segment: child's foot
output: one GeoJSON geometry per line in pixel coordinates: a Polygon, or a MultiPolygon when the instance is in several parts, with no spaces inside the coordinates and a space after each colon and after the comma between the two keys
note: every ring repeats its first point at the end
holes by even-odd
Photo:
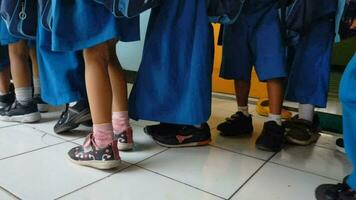
{"type": "Polygon", "coordinates": [[[148,135],[152,137],[156,136],[157,135],[166,135],[171,134],[175,135],[177,133],[171,131],[176,129],[181,128],[181,125],[165,123],[158,123],[160,124],[146,126],[144,129],[144,132],[148,135]]]}
{"type": "Polygon", "coordinates": [[[12,105],[15,100],[15,96],[14,93],[10,92],[10,93],[4,95],[0,95],[0,109],[8,107],[12,105]]]}
{"type": "Polygon", "coordinates": [[[0,120],[3,121],[13,122],[30,123],[39,121],[41,118],[41,116],[38,110],[37,106],[34,102],[34,101],[27,102],[26,104],[22,104],[17,101],[15,101],[12,105],[1,109],[0,114],[0,120]]]}
{"type": "Polygon", "coordinates": [[[91,115],[89,107],[81,110],[78,110],[74,108],[67,106],[65,111],[64,111],[54,127],[54,132],[58,134],[72,130],[76,128],[81,124],[86,122],[91,121],[91,115]]]}
{"type": "Polygon", "coordinates": [[[37,105],[39,112],[44,113],[44,112],[48,112],[49,110],[49,106],[46,102],[45,103],[42,99],[40,95],[34,95],[34,101],[37,105]]]}
{"type": "Polygon", "coordinates": [[[114,132],[114,137],[116,141],[117,139],[117,146],[120,151],[125,151],[132,150],[133,148],[133,132],[131,127],[129,128],[128,128],[124,131],[118,134],[115,134],[114,132]]]}
{"type": "Polygon", "coordinates": [[[343,153],[345,153],[344,143],[344,139],[342,138],[340,138],[336,140],[336,146],[337,150],[343,153]]]}
{"type": "Polygon", "coordinates": [[[318,200],[356,200],[356,191],[353,191],[347,184],[345,180],[344,183],[336,184],[327,184],[321,185],[317,188],[315,192],[316,198],[318,200]]]}
{"type": "Polygon", "coordinates": [[[298,115],[296,115],[296,116],[289,120],[285,122],[284,121],[284,125],[286,130],[286,139],[291,143],[299,145],[309,145],[316,142],[319,138],[321,136],[319,132],[321,131],[321,130],[319,126],[319,119],[316,114],[313,121],[313,122],[308,121],[303,119],[299,119],[298,115]]]}
{"type": "Polygon", "coordinates": [[[183,147],[200,146],[209,144],[211,140],[211,138],[210,129],[207,123],[200,125],[202,126],[198,128],[194,126],[184,126],[182,125],[175,129],[171,129],[167,134],[162,135],[156,134],[153,138],[156,142],[162,146],[169,147],[183,147]]]}
{"type": "Polygon", "coordinates": [[[278,152],[282,150],[285,145],[284,128],[284,127],[279,125],[274,121],[269,121],[265,123],[261,134],[257,140],[256,143],[257,148],[258,148],[265,151],[278,152]]]}
{"type": "Polygon", "coordinates": [[[86,139],[83,145],[76,147],[72,149],[68,152],[69,159],[74,163],[79,165],[91,167],[99,169],[109,169],[118,167],[122,163],[120,158],[116,139],[111,144],[104,148],[97,148],[94,139],[93,134],[90,134],[86,139]]]}
{"type": "Polygon", "coordinates": [[[219,130],[220,131],[222,136],[238,136],[251,135],[253,132],[252,117],[250,114],[248,117],[241,112],[237,112],[237,113],[226,119],[226,121],[218,125],[217,130],[219,130]]]}

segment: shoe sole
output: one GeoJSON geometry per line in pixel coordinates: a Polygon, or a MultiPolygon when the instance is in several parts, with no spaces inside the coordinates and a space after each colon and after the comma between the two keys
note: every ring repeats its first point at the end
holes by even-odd
{"type": "Polygon", "coordinates": [[[30,123],[36,122],[40,121],[41,117],[41,114],[38,112],[34,113],[32,113],[24,115],[18,116],[0,116],[0,120],[2,121],[11,122],[30,123]]]}
{"type": "Polygon", "coordinates": [[[133,150],[133,145],[134,147],[133,143],[119,143],[118,141],[117,146],[120,152],[121,151],[128,151],[133,150]]]}
{"type": "Polygon", "coordinates": [[[313,134],[316,136],[312,136],[309,140],[303,141],[295,139],[287,135],[286,138],[286,140],[290,143],[302,146],[307,146],[313,144],[317,142],[321,135],[319,134],[313,134]]]}
{"type": "Polygon", "coordinates": [[[71,159],[68,155],[68,159],[73,163],[82,166],[90,167],[98,169],[105,170],[116,168],[122,165],[122,164],[121,160],[105,161],[99,161],[95,160],[87,161],[78,161],[71,159]]]}
{"type": "Polygon", "coordinates": [[[208,145],[211,141],[211,139],[207,140],[198,142],[186,143],[187,144],[171,145],[165,144],[155,140],[156,143],[164,147],[173,148],[177,148],[190,147],[203,146],[208,145]]]}
{"type": "Polygon", "coordinates": [[[91,115],[89,114],[87,115],[81,116],[81,117],[77,119],[76,118],[74,122],[69,124],[68,126],[64,126],[64,127],[62,126],[56,129],[54,129],[54,132],[58,134],[61,133],[69,131],[74,129],[78,127],[81,123],[86,122],[90,120],[91,120],[91,115]]]}
{"type": "Polygon", "coordinates": [[[341,147],[337,146],[336,147],[336,148],[339,152],[346,153],[345,149],[341,147]]]}
{"type": "Polygon", "coordinates": [[[50,107],[48,104],[37,104],[38,111],[42,113],[45,113],[49,111],[50,107]]]}

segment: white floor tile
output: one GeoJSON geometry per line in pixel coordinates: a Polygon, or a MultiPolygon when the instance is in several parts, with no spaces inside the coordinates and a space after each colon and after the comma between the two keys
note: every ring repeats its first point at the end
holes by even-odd
{"type": "Polygon", "coordinates": [[[56,136],[62,138],[66,140],[73,140],[75,139],[84,137],[88,135],[91,130],[91,128],[89,127],[81,126],[69,132],[60,134],[56,134],[54,131],[54,127],[56,123],[60,117],[61,113],[61,111],[57,112],[54,112],[42,113],[42,117],[41,121],[37,123],[27,124],[26,125],[33,127],[40,130],[56,136]]]}
{"type": "Polygon", "coordinates": [[[341,180],[347,175],[351,172],[352,168],[351,164],[347,159],[345,155],[336,151],[337,150],[332,150],[315,146],[301,147],[303,146],[289,146],[284,150],[276,155],[271,161],[280,164],[294,168],[310,172],[337,180],[341,180]]]}
{"type": "Polygon", "coordinates": [[[101,181],[63,198],[63,199],[70,200],[85,199],[89,200],[100,199],[141,200],[193,200],[218,200],[219,198],[177,182],[149,171],[133,166],[127,169],[101,181]]]}
{"type": "Polygon", "coordinates": [[[273,164],[267,164],[231,199],[234,200],[300,200],[315,200],[314,194],[315,188],[321,184],[330,183],[337,183],[333,180],[329,179],[307,173],[273,164]]]}
{"type": "Polygon", "coordinates": [[[321,136],[318,141],[315,145],[321,147],[327,148],[333,150],[337,149],[336,148],[336,141],[337,139],[342,137],[342,135],[338,134],[334,134],[329,132],[327,133],[322,133],[321,136]]]}
{"type": "MultiPolygon", "coordinates": [[[[28,200],[51,199],[57,198],[61,196],[102,178],[109,175],[114,171],[102,171],[90,168],[75,165],[67,159],[67,151],[76,145],[69,143],[57,145],[27,154],[0,161],[0,185],[12,193],[16,194],[19,198],[28,200]]],[[[125,167],[127,164],[123,164],[125,167]]]]}
{"type": "Polygon", "coordinates": [[[44,133],[27,126],[21,125],[13,126],[0,129],[0,159],[3,158],[26,152],[58,143],[63,142],[63,140],[44,133]]]}
{"type": "Polygon", "coordinates": [[[198,188],[216,195],[226,198],[234,193],[263,163],[263,161],[222,150],[209,146],[205,147],[178,149],[170,149],[139,164],[141,166],[145,168],[198,188]]]}
{"type": "MultiPolygon", "coordinates": [[[[143,132],[143,127],[138,126],[136,125],[132,125],[133,129],[134,141],[134,150],[132,151],[125,151],[127,152],[121,151],[120,154],[121,158],[126,162],[134,164],[139,162],[153,155],[163,151],[167,149],[158,145],[148,136],[143,132]]],[[[85,139],[86,138],[80,138],[80,139],[73,141],[78,144],[83,144],[85,139]]]]}
{"type": "Polygon", "coordinates": [[[17,200],[17,198],[5,191],[0,188],[0,199],[3,200],[17,200]]]}
{"type": "Polygon", "coordinates": [[[0,121],[0,128],[10,126],[16,125],[19,123],[9,122],[0,121]]]}

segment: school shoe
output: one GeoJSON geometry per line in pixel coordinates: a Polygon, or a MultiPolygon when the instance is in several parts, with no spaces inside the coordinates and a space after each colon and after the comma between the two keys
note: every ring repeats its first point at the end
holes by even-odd
{"type": "Polygon", "coordinates": [[[315,195],[317,200],[356,200],[356,192],[351,189],[346,182],[346,177],[343,182],[344,183],[334,184],[324,184],[319,186],[315,191],[315,195]]]}
{"type": "Polygon", "coordinates": [[[60,119],[59,119],[54,127],[54,132],[58,134],[72,130],[78,127],[79,125],[83,123],[90,122],[91,120],[91,116],[90,109],[86,108],[82,110],[77,110],[74,108],[72,108],[67,105],[65,111],[61,114],[60,119]]]}
{"type": "Polygon", "coordinates": [[[218,125],[217,130],[219,130],[221,135],[224,136],[238,136],[251,135],[253,132],[252,116],[250,114],[248,117],[241,112],[237,112],[229,118],[226,119],[226,121],[218,125]]]}
{"type": "Polygon", "coordinates": [[[15,101],[12,105],[4,108],[0,111],[0,120],[3,121],[12,122],[31,123],[39,121],[41,118],[41,116],[38,110],[37,105],[33,102],[35,101],[31,101],[25,104],[22,104],[17,101],[15,101]]]}
{"type": "Polygon", "coordinates": [[[321,135],[321,133],[320,135],[321,129],[319,125],[319,119],[317,115],[315,115],[313,122],[308,121],[303,119],[299,119],[298,114],[291,119],[284,122],[284,126],[286,130],[286,138],[288,142],[299,145],[309,145],[313,143],[317,142],[321,135]]]}
{"type": "Polygon", "coordinates": [[[92,133],[86,139],[83,145],[76,147],[72,149],[68,152],[68,156],[71,162],[79,165],[91,167],[98,169],[110,169],[115,168],[121,165],[121,161],[118,150],[117,145],[117,141],[115,140],[109,145],[106,147],[101,149],[96,147],[94,138],[92,133]]]}
{"type": "Polygon", "coordinates": [[[40,95],[34,95],[34,98],[33,98],[35,102],[37,105],[39,112],[44,113],[49,111],[49,106],[46,102],[45,103],[42,99],[40,95]]]}
{"type": "Polygon", "coordinates": [[[153,137],[157,135],[167,135],[171,134],[176,135],[177,133],[171,130],[176,130],[182,127],[182,125],[173,124],[167,123],[158,123],[160,124],[152,125],[151,125],[144,127],[144,133],[145,133],[149,136],[153,137]]]}
{"type": "Polygon", "coordinates": [[[345,153],[344,143],[344,139],[342,138],[340,138],[336,140],[336,149],[341,152],[344,153],[345,153]]]}
{"type": "Polygon", "coordinates": [[[10,93],[4,95],[0,95],[0,109],[8,107],[12,105],[15,100],[15,96],[14,93],[10,92],[10,93]]]}
{"type": "Polygon", "coordinates": [[[206,145],[210,143],[211,141],[211,135],[209,126],[206,122],[199,127],[200,128],[193,126],[184,126],[182,125],[178,128],[170,130],[170,133],[169,133],[165,135],[159,134],[152,137],[159,145],[166,147],[170,147],[174,148],[181,147],[189,147],[206,145]]]}
{"type": "Polygon", "coordinates": [[[117,140],[117,146],[120,151],[128,151],[133,149],[133,132],[131,127],[129,128],[128,128],[124,131],[118,134],[114,132],[114,139],[117,140]]]}
{"type": "Polygon", "coordinates": [[[264,123],[264,126],[261,134],[257,140],[256,143],[256,147],[259,149],[266,151],[274,152],[278,152],[282,150],[285,146],[284,127],[279,125],[274,121],[269,121],[264,123]]]}

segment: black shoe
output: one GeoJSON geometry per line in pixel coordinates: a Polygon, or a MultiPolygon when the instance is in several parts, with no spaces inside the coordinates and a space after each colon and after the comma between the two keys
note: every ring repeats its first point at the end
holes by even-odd
{"type": "Polygon", "coordinates": [[[46,102],[45,103],[42,99],[40,95],[34,95],[34,101],[37,105],[39,112],[44,113],[49,111],[49,106],[46,102]]]}
{"type": "Polygon", "coordinates": [[[170,133],[165,135],[155,135],[153,138],[156,142],[162,146],[169,147],[183,147],[200,146],[209,144],[211,140],[211,136],[210,129],[207,123],[205,123],[199,128],[192,126],[181,126],[178,128],[170,130],[170,133]]]}
{"type": "Polygon", "coordinates": [[[297,115],[291,119],[287,121],[283,124],[286,130],[286,138],[288,142],[299,145],[309,145],[313,143],[317,142],[321,135],[320,134],[321,131],[319,119],[317,115],[315,115],[313,122],[308,121],[303,119],[299,119],[299,115],[297,115]]]}
{"type": "Polygon", "coordinates": [[[335,184],[325,184],[321,185],[317,188],[315,192],[316,198],[318,200],[356,200],[356,192],[351,189],[347,184],[346,182],[346,178],[345,178],[343,183],[335,184]]]}
{"type": "Polygon", "coordinates": [[[257,138],[256,144],[257,148],[265,151],[278,152],[282,150],[285,145],[284,128],[284,127],[279,125],[274,121],[267,121],[269,122],[265,122],[262,132],[258,139],[257,138]]]}
{"type": "Polygon", "coordinates": [[[91,115],[89,107],[79,111],[75,109],[70,107],[67,104],[65,111],[64,111],[54,127],[54,132],[58,134],[72,130],[76,128],[81,124],[86,122],[91,121],[91,115]]]}
{"type": "Polygon", "coordinates": [[[11,92],[5,95],[0,95],[0,109],[3,108],[11,106],[13,104],[15,100],[15,96],[13,92],[11,92]]]}
{"type": "Polygon", "coordinates": [[[12,105],[1,109],[0,114],[0,120],[3,121],[13,122],[30,123],[39,121],[41,118],[41,116],[38,110],[37,105],[33,102],[35,101],[31,101],[25,104],[22,104],[17,101],[15,101],[12,105]]]}
{"type": "Polygon", "coordinates": [[[253,133],[252,116],[250,115],[249,117],[245,116],[242,112],[237,112],[237,113],[226,119],[226,121],[218,125],[217,130],[219,130],[221,135],[224,136],[239,136],[250,135],[253,133]]]}
{"type": "Polygon", "coordinates": [[[177,130],[181,128],[183,126],[181,125],[165,123],[161,123],[159,124],[146,126],[144,129],[144,132],[148,135],[152,137],[154,137],[157,135],[175,135],[178,133],[171,130],[177,130]]]}
{"type": "Polygon", "coordinates": [[[343,153],[345,153],[344,143],[344,139],[342,138],[340,138],[336,140],[336,146],[337,150],[343,153]]]}

